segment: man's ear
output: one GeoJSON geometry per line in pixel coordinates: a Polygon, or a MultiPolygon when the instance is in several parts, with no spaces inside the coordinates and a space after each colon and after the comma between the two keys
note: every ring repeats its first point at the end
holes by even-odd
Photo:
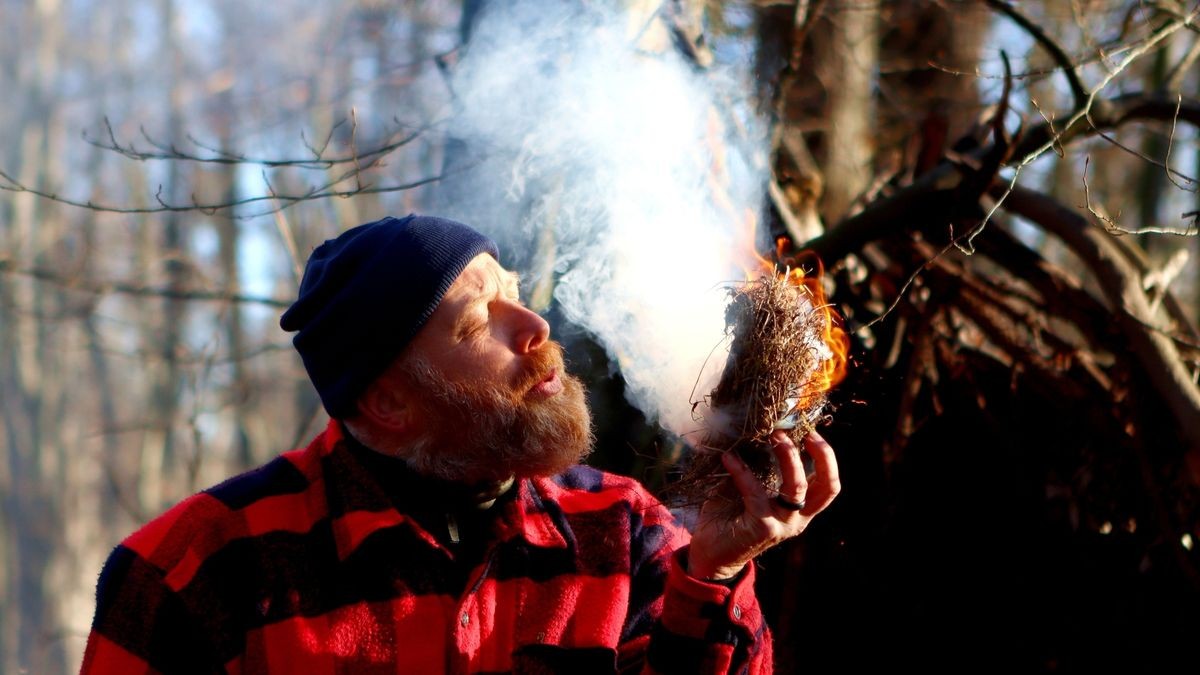
{"type": "Polygon", "coordinates": [[[416,417],[406,392],[397,387],[392,378],[384,376],[378,378],[370,384],[359,398],[357,404],[360,414],[376,426],[393,434],[401,435],[413,432],[416,417]]]}

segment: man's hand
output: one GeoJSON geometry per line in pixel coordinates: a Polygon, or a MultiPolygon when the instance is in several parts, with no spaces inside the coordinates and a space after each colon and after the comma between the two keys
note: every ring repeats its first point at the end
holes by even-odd
{"type": "Polygon", "coordinates": [[[777,431],[770,436],[771,448],[777,459],[781,477],[781,485],[777,496],[767,492],[746,464],[732,452],[724,453],[722,460],[742,498],[744,509],[732,517],[716,515],[722,511],[712,498],[702,507],[690,548],[687,573],[699,579],[727,579],[737,575],[748,562],[769,548],[804,531],[810,521],[833,501],[840,489],[836,459],[830,445],[814,431],[804,438],[805,447],[813,461],[814,472],[806,477],[799,449],[783,431],[777,431]],[[787,502],[802,506],[798,511],[786,506],[787,502]]]}

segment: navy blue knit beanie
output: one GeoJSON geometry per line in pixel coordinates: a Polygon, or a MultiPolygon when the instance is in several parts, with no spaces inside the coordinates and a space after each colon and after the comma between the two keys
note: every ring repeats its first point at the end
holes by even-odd
{"type": "Polygon", "coordinates": [[[472,259],[485,251],[498,259],[496,242],[460,222],[434,217],[411,215],[401,219],[389,217],[352,228],[314,249],[307,263],[297,300],[281,317],[280,326],[286,331],[297,331],[293,341],[329,415],[337,420],[355,415],[357,397],[394,361],[432,314],[450,286],[472,259]]]}

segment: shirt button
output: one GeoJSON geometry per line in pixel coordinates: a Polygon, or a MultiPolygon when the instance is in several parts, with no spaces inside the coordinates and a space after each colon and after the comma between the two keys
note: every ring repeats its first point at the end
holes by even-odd
{"type": "Polygon", "coordinates": [[[460,621],[461,625],[465,627],[469,624],[469,614],[465,612],[460,616],[460,621]]]}
{"type": "Polygon", "coordinates": [[[736,605],[733,608],[733,615],[735,619],[740,619],[742,614],[740,606],[736,605]]]}

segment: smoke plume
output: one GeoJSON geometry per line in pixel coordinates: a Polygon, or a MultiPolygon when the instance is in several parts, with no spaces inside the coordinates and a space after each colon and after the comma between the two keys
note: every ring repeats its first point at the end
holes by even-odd
{"type": "Polygon", "coordinates": [[[728,354],[724,315],[729,284],[745,278],[744,263],[765,186],[762,127],[753,116],[744,81],[733,72],[697,69],[667,42],[654,46],[656,35],[667,35],[660,17],[631,10],[598,9],[599,3],[524,2],[495,4],[475,22],[468,46],[450,81],[454,99],[453,135],[460,140],[465,163],[477,163],[443,210],[492,234],[506,247],[501,256],[526,256],[522,268],[555,278],[554,297],[568,319],[593,334],[621,367],[630,400],[651,418],[681,436],[696,429],[694,403],[712,389],[728,354]]]}

